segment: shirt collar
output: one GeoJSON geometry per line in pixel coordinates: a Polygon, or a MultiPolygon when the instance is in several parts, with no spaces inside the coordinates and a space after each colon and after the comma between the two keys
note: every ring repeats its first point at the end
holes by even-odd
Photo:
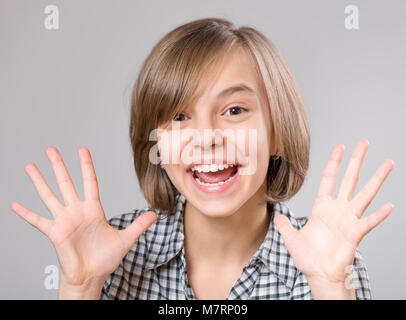
{"type": "Polygon", "coordinates": [[[150,269],[156,268],[168,262],[178,255],[182,249],[184,241],[184,235],[183,216],[186,200],[184,196],[178,193],[175,199],[176,203],[175,206],[175,211],[172,215],[168,215],[158,210],[154,211],[157,213],[158,219],[147,231],[152,231],[153,235],[153,241],[149,241],[147,240],[148,252],[146,259],[145,268],[150,269]]]}
{"type": "MultiPolygon", "coordinates": [[[[250,260],[249,264],[254,264],[258,261],[262,262],[268,270],[276,275],[288,288],[292,289],[297,275],[298,271],[294,265],[293,261],[283,242],[283,239],[273,223],[273,217],[277,214],[285,214],[291,221],[293,226],[297,228],[299,227],[290,212],[287,206],[279,202],[274,205],[274,213],[270,212],[271,220],[264,240],[260,247],[250,260]]],[[[153,250],[150,246],[150,248],[144,268],[151,269],[157,268],[173,259],[181,252],[184,242],[184,232],[183,217],[186,200],[182,194],[177,194],[176,199],[176,209],[174,214],[167,215],[157,210],[158,219],[154,224],[156,228],[163,230],[164,236],[154,238],[153,250]]]]}
{"type": "Polygon", "coordinates": [[[299,227],[287,206],[280,202],[279,202],[274,205],[274,211],[271,217],[272,219],[270,222],[267,233],[263,242],[260,247],[254,255],[251,261],[258,259],[263,262],[263,263],[268,270],[276,275],[288,288],[292,289],[296,278],[298,274],[298,272],[290,255],[284,244],[283,239],[281,235],[273,223],[273,219],[276,214],[282,214],[288,217],[291,222],[293,227],[298,228],[299,227]]]}

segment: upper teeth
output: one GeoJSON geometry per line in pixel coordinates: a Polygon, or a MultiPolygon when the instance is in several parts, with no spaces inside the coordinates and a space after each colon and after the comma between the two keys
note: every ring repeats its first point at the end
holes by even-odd
{"type": "Polygon", "coordinates": [[[232,167],[235,165],[231,164],[212,164],[208,165],[204,164],[205,165],[198,165],[191,168],[192,171],[205,172],[215,172],[220,170],[227,169],[228,167],[232,167]]]}

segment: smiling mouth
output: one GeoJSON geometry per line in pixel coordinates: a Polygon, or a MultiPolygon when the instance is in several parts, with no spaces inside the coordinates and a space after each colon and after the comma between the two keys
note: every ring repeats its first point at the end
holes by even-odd
{"type": "Polygon", "coordinates": [[[191,169],[193,177],[198,184],[205,186],[217,186],[222,185],[230,181],[235,175],[238,171],[240,165],[227,165],[229,167],[212,165],[212,166],[208,165],[203,167],[199,166],[191,169]]]}

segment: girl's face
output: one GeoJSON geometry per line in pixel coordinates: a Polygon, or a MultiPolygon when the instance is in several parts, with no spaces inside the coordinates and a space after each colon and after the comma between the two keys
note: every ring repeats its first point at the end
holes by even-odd
{"type": "Polygon", "coordinates": [[[197,100],[174,119],[172,127],[166,130],[166,140],[159,138],[159,148],[161,156],[165,154],[170,156],[163,161],[165,169],[174,186],[186,197],[188,203],[207,216],[222,217],[231,215],[240,208],[255,195],[265,196],[266,176],[270,157],[274,152],[271,144],[269,111],[261,84],[252,62],[242,48],[230,52],[224,61],[218,74],[197,100]],[[215,133],[212,137],[211,132],[215,133]]]}

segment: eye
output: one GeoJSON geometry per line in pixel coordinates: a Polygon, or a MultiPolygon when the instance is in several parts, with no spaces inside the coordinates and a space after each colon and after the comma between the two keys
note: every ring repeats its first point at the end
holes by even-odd
{"type": "Polygon", "coordinates": [[[186,115],[182,114],[178,114],[174,119],[174,121],[179,121],[188,120],[184,118],[188,118],[186,115]]]}
{"type": "Polygon", "coordinates": [[[246,111],[246,109],[242,107],[238,106],[234,106],[232,107],[227,110],[226,110],[225,114],[230,113],[232,115],[237,115],[241,113],[246,111]]]}

